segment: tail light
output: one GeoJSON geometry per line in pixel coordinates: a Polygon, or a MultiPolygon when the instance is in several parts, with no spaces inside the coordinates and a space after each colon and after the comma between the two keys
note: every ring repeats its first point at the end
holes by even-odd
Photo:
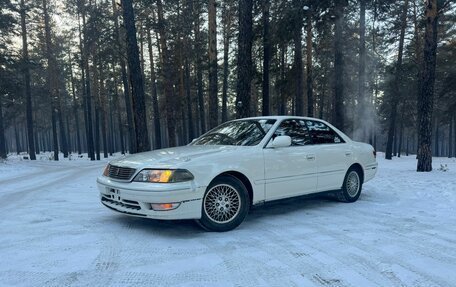
{"type": "Polygon", "coordinates": [[[376,157],[376,150],[373,150],[373,155],[375,159],[376,157]]]}

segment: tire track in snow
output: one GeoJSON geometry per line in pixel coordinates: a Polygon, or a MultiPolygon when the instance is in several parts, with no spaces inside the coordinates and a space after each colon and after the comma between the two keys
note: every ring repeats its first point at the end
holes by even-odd
{"type": "MultiPolygon", "coordinates": [[[[32,170],[31,172],[20,174],[16,176],[10,177],[12,176],[2,179],[0,179],[0,186],[2,186],[11,183],[17,183],[17,180],[24,178],[34,177],[39,176],[45,174],[53,173],[61,171],[65,171],[61,169],[63,168],[68,169],[80,168],[82,167],[69,165],[59,166],[52,165],[36,162],[32,162],[30,165],[39,169],[40,170],[32,170]]],[[[83,166],[82,168],[86,167],[90,167],[99,166],[98,162],[97,164],[92,164],[83,166]]]]}
{"type": "Polygon", "coordinates": [[[38,181],[41,183],[36,185],[32,184],[37,182],[30,179],[31,184],[27,184],[25,188],[13,191],[2,196],[0,198],[2,202],[2,208],[11,208],[11,205],[25,200],[33,193],[33,195],[42,194],[43,191],[50,187],[54,189],[59,186],[70,184],[77,179],[86,176],[92,171],[101,168],[98,166],[92,166],[88,167],[82,167],[74,168],[60,172],[56,172],[59,176],[54,179],[48,180],[38,181]]]}
{"type": "MultiPolygon", "coordinates": [[[[415,266],[409,263],[404,261],[401,257],[398,257],[398,254],[388,254],[383,250],[371,245],[362,242],[341,232],[334,231],[329,229],[322,225],[321,227],[321,231],[331,236],[340,242],[355,242],[357,248],[368,254],[376,255],[384,262],[390,262],[395,264],[407,271],[411,274],[415,274],[417,283],[418,281],[420,286],[449,286],[448,282],[444,282],[441,278],[438,278],[431,274],[423,274],[417,271],[415,266]]],[[[350,257],[345,256],[346,260],[351,260],[350,257]]],[[[335,249],[334,252],[338,252],[335,249]]]]}

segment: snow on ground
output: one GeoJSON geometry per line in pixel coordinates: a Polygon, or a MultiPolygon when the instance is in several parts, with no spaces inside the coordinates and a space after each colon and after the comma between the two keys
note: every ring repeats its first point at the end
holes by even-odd
{"type": "Polygon", "coordinates": [[[43,160],[31,162],[16,158],[0,165],[0,286],[265,286],[456,286],[456,212],[456,163],[454,159],[434,158],[434,171],[430,173],[415,173],[416,162],[413,156],[386,161],[379,155],[379,171],[377,177],[365,185],[360,200],[352,204],[337,203],[327,198],[301,198],[285,200],[254,209],[239,229],[226,233],[207,233],[191,221],[159,221],[123,216],[100,205],[95,182],[107,161],[93,162],[83,159],[56,162],[43,160]],[[449,172],[437,171],[441,163],[448,165],[449,172]]]}

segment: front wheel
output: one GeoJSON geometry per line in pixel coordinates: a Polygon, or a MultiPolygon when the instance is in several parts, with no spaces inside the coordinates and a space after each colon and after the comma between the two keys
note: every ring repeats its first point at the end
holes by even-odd
{"type": "Polygon", "coordinates": [[[249,195],[243,183],[235,177],[229,176],[220,176],[213,181],[208,187],[203,199],[202,210],[202,216],[198,223],[207,230],[220,232],[232,230],[233,229],[240,225],[247,215],[249,210],[249,195]]]}
{"type": "Polygon", "coordinates": [[[341,190],[337,193],[337,197],[339,201],[346,202],[355,202],[359,197],[361,193],[362,187],[362,183],[361,176],[359,170],[354,168],[350,168],[347,172],[346,176],[345,176],[343,185],[341,190]]]}

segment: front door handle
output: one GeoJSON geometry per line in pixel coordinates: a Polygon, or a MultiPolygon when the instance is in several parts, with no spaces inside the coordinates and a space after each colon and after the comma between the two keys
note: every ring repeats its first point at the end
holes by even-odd
{"type": "Polygon", "coordinates": [[[307,160],[315,160],[315,154],[309,154],[307,155],[306,156],[307,160]]]}
{"type": "Polygon", "coordinates": [[[350,156],[354,153],[351,151],[346,151],[345,154],[346,156],[350,156]]]}

